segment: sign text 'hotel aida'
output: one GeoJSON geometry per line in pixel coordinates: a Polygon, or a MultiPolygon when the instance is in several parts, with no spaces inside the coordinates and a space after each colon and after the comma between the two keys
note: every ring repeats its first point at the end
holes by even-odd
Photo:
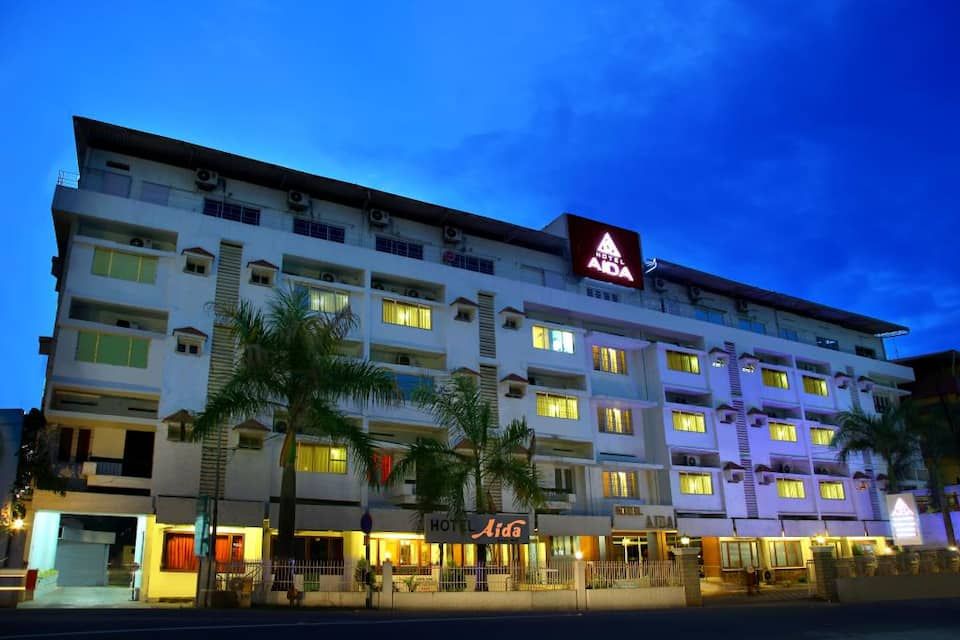
{"type": "Polygon", "coordinates": [[[425,517],[424,528],[425,541],[431,543],[489,544],[494,543],[527,543],[529,539],[529,517],[525,514],[498,514],[470,514],[464,523],[454,519],[445,514],[432,514],[425,517]]]}
{"type": "Polygon", "coordinates": [[[573,272],[578,275],[605,282],[638,289],[643,289],[643,266],[641,255],[639,235],[633,231],[600,223],[567,213],[567,231],[569,239],[573,272]]]}
{"type": "Polygon", "coordinates": [[[900,546],[917,545],[922,545],[923,541],[919,518],[919,513],[914,495],[909,493],[902,493],[898,494],[887,494],[886,500],[889,516],[890,526],[895,544],[900,546]]]}

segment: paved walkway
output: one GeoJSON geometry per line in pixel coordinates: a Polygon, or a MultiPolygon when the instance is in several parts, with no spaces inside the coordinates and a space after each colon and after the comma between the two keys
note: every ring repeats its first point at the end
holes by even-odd
{"type": "Polygon", "coordinates": [[[127,587],[106,586],[108,587],[55,587],[36,596],[34,600],[20,603],[18,608],[143,608],[148,604],[130,600],[131,590],[127,587]]]}

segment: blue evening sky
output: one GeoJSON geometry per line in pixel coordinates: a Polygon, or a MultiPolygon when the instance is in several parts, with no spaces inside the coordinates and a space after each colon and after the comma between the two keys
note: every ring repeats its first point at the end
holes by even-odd
{"type": "Polygon", "coordinates": [[[893,356],[960,347],[960,259],[956,249],[960,224],[960,3],[947,0],[772,1],[553,2],[410,2],[284,4],[279,2],[9,2],[0,11],[0,88],[4,152],[1,159],[6,274],[1,280],[3,337],[0,407],[35,407],[41,393],[45,360],[37,355],[36,337],[51,334],[56,300],[49,268],[55,249],[49,204],[59,168],[76,170],[71,115],[80,114],[535,227],[566,210],[635,228],[641,233],[645,253],[746,282],[906,324],[913,333],[887,344],[893,356]]]}

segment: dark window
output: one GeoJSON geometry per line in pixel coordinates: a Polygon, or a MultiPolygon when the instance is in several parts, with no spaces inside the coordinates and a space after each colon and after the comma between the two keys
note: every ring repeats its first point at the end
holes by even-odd
{"type": "Polygon", "coordinates": [[[723,311],[702,307],[697,307],[694,311],[694,317],[699,320],[721,325],[725,324],[723,311]]]}
{"type": "Polygon", "coordinates": [[[595,288],[591,287],[587,287],[586,292],[589,297],[615,302],[619,302],[619,294],[617,293],[595,288]]]}
{"type": "Polygon", "coordinates": [[[129,171],[130,167],[128,164],[116,161],[111,160],[106,162],[106,166],[111,168],[118,169],[125,171],[129,171]]]}
{"type": "Polygon", "coordinates": [[[293,225],[293,231],[295,234],[341,243],[345,243],[345,229],[342,227],[331,225],[302,218],[294,218],[293,225]]]}
{"type": "Polygon", "coordinates": [[[144,181],[141,187],[141,200],[143,201],[165,206],[169,203],[170,188],[169,186],[144,181]]]}
{"type": "Polygon", "coordinates": [[[793,341],[799,341],[798,334],[796,330],[785,328],[779,328],[779,336],[782,338],[793,341]]]}
{"type": "Polygon", "coordinates": [[[865,347],[858,345],[855,347],[855,351],[856,355],[857,355],[873,359],[876,359],[876,350],[872,348],[865,347]]]}
{"type": "Polygon", "coordinates": [[[837,340],[820,336],[816,336],[816,342],[818,346],[834,350],[839,350],[839,344],[837,340]]]}
{"type": "Polygon", "coordinates": [[[452,251],[446,251],[443,255],[443,260],[445,264],[453,267],[476,272],[493,275],[494,273],[494,263],[492,260],[470,256],[452,251]]]}
{"type": "Polygon", "coordinates": [[[766,332],[764,323],[759,322],[748,318],[741,318],[738,322],[738,328],[760,334],[765,334],[766,332]]]}
{"type": "Polygon", "coordinates": [[[382,236],[376,236],[376,250],[378,251],[419,260],[423,260],[423,244],[398,240],[382,236]]]}
{"type": "Polygon", "coordinates": [[[239,222],[250,225],[259,226],[260,222],[260,209],[248,207],[235,203],[226,202],[205,198],[204,203],[203,214],[206,215],[239,222]]]}
{"type": "MultiPolygon", "coordinates": [[[[294,540],[294,556],[296,560],[306,562],[343,562],[343,539],[339,537],[325,536],[310,537],[304,536],[296,536],[294,540]]],[[[274,535],[271,549],[276,559],[277,539],[274,535]]]]}
{"type": "Polygon", "coordinates": [[[59,443],[57,457],[58,462],[69,462],[71,458],[73,439],[73,428],[61,427],[59,434],[59,443]]]}
{"type": "Polygon", "coordinates": [[[78,463],[82,463],[88,460],[90,455],[91,437],[91,429],[80,429],[78,433],[77,450],[75,460],[78,463]]]}

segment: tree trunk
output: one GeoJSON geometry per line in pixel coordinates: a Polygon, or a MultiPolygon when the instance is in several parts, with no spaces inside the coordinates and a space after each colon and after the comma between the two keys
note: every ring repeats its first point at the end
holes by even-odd
{"type": "Polygon", "coordinates": [[[487,544],[476,544],[477,556],[477,564],[476,587],[476,591],[487,591],[489,590],[487,578],[486,559],[487,544]]]}
{"type": "Polygon", "coordinates": [[[941,508],[941,513],[943,518],[948,546],[954,547],[957,545],[956,534],[953,525],[949,504],[943,483],[942,483],[939,491],[941,508]]]}
{"type": "Polygon", "coordinates": [[[281,453],[280,461],[282,472],[278,522],[277,526],[278,532],[274,553],[275,561],[274,567],[275,575],[273,590],[287,591],[292,585],[293,576],[288,564],[295,559],[294,548],[296,505],[296,433],[292,424],[288,424],[281,453]]]}

